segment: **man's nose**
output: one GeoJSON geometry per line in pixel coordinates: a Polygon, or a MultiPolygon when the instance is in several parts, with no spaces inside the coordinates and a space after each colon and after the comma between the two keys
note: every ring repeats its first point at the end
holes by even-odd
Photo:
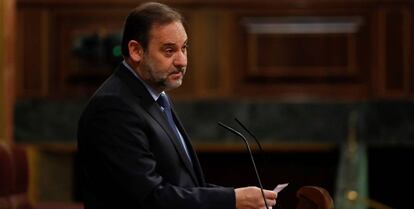
{"type": "Polygon", "coordinates": [[[175,55],[174,61],[174,65],[178,67],[183,67],[187,66],[187,54],[184,52],[181,51],[179,52],[175,55]]]}

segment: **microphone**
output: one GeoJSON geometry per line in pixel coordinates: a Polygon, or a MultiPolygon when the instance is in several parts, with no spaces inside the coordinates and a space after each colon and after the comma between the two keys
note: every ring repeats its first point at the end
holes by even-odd
{"type": "Polygon", "coordinates": [[[236,118],[234,118],[237,123],[254,139],[258,147],[259,147],[261,159],[263,164],[267,165],[266,161],[265,154],[261,145],[259,141],[255,135],[242,123],[239,119],[235,117],[236,118]]]}
{"type": "Polygon", "coordinates": [[[264,193],[263,188],[260,177],[257,170],[256,166],[251,149],[249,144],[247,140],[244,135],[232,128],[220,122],[218,122],[218,124],[226,129],[242,138],[249,152],[250,157],[255,171],[256,177],[258,181],[261,191],[263,199],[265,203],[266,209],[269,209],[264,193]]]}
{"type": "Polygon", "coordinates": [[[263,152],[263,150],[261,145],[256,136],[244,125],[241,121],[236,118],[234,118],[237,123],[251,136],[252,136],[258,146],[260,151],[263,152]]]}

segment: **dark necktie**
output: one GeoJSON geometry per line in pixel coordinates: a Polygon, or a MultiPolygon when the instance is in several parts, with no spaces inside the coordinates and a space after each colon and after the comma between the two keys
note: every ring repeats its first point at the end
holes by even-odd
{"type": "Polygon", "coordinates": [[[162,108],[162,110],[166,116],[168,122],[171,128],[174,132],[177,137],[180,141],[180,142],[184,149],[190,161],[191,161],[188,151],[183,138],[178,129],[175,123],[172,115],[171,106],[166,94],[162,92],[157,100],[157,102],[162,108]]]}

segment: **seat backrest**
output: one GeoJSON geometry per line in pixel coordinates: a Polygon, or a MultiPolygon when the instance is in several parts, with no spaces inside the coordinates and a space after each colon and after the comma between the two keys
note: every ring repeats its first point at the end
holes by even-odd
{"type": "Polygon", "coordinates": [[[297,191],[296,195],[299,200],[298,204],[296,208],[297,209],[333,209],[334,207],[333,199],[327,190],[321,187],[315,186],[303,186],[297,191]]]}
{"type": "Polygon", "coordinates": [[[14,170],[13,177],[14,175],[13,181],[14,179],[12,190],[12,194],[11,199],[15,209],[31,209],[32,205],[28,197],[29,169],[27,153],[26,149],[20,145],[13,144],[9,146],[11,146],[13,162],[14,166],[13,165],[14,170]]]}
{"type": "Polygon", "coordinates": [[[27,158],[27,154],[25,148],[15,144],[0,143],[0,209],[7,209],[11,208],[16,209],[31,209],[32,205],[28,198],[28,188],[29,174],[27,158]]]}
{"type": "Polygon", "coordinates": [[[10,195],[12,194],[13,182],[13,166],[11,154],[11,150],[8,144],[0,142],[0,209],[11,209],[12,207],[10,199],[10,195]]]}

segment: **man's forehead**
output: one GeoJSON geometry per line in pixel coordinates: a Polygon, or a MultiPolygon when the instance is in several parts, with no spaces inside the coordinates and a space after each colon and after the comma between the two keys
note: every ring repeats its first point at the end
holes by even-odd
{"type": "Polygon", "coordinates": [[[183,44],[187,43],[187,34],[184,27],[182,23],[178,21],[177,21],[165,24],[154,24],[150,31],[149,37],[151,42],[155,41],[157,44],[166,45],[183,44]]]}

